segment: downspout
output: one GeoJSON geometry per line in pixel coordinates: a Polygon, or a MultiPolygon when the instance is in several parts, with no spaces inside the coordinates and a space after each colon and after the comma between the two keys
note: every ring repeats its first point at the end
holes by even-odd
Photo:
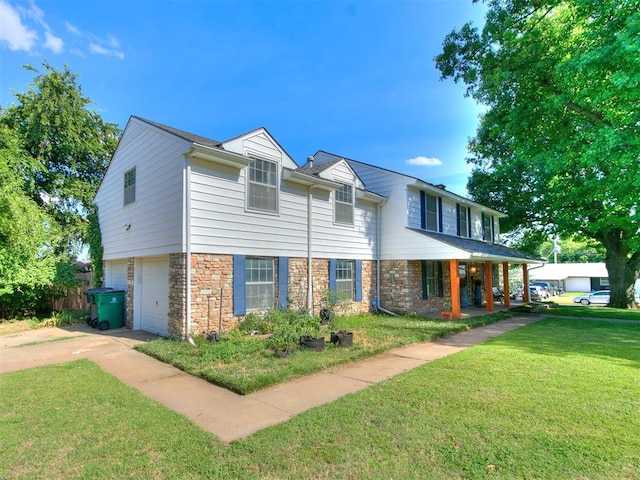
{"type": "Polygon", "coordinates": [[[310,185],[308,190],[307,207],[308,226],[307,237],[307,309],[310,315],[313,315],[313,295],[312,282],[313,278],[312,255],[312,198],[313,200],[312,191],[315,186],[310,185]]]}
{"type": "Polygon", "coordinates": [[[377,231],[376,238],[377,236],[376,249],[377,264],[376,267],[377,271],[376,280],[376,297],[372,303],[372,306],[378,311],[394,316],[398,316],[398,315],[380,306],[381,284],[380,278],[381,274],[381,208],[383,204],[378,204],[377,209],[377,231]]]}
{"type": "Polygon", "coordinates": [[[192,255],[191,238],[191,166],[189,158],[185,155],[185,183],[184,187],[185,197],[185,242],[186,246],[185,253],[185,272],[186,290],[185,294],[186,298],[185,326],[186,330],[186,338],[191,345],[196,346],[191,336],[191,259],[192,255]]]}

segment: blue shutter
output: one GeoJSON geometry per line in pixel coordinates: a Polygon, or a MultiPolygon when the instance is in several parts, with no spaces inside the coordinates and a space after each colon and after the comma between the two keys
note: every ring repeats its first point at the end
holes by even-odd
{"type": "Polygon", "coordinates": [[[439,232],[443,232],[443,207],[442,198],[438,196],[438,230],[439,232]]]}
{"type": "Polygon", "coordinates": [[[438,296],[443,298],[444,294],[443,271],[442,263],[442,261],[438,262],[438,296]]]}
{"type": "Polygon", "coordinates": [[[484,212],[482,212],[481,215],[482,233],[482,239],[486,241],[488,240],[486,237],[485,217],[485,216],[484,212]]]}
{"type": "Polygon", "coordinates": [[[421,268],[422,294],[422,298],[424,299],[428,299],[427,284],[427,261],[425,260],[421,260],[421,268]]]}
{"type": "Polygon", "coordinates": [[[242,255],[233,255],[233,307],[234,315],[242,315],[246,314],[245,282],[246,256],[242,255]]]}
{"type": "Polygon", "coordinates": [[[426,195],[424,191],[420,191],[420,215],[421,229],[425,230],[426,228],[426,195]]]}
{"type": "Polygon", "coordinates": [[[279,309],[286,309],[288,306],[288,257],[278,257],[278,305],[279,309]]]}
{"type": "Polygon", "coordinates": [[[457,236],[461,236],[461,232],[460,215],[460,205],[456,205],[456,222],[457,232],[457,236]]]}
{"type": "Polygon", "coordinates": [[[362,301],[362,260],[355,260],[355,301],[359,302],[362,301]]]}
{"type": "Polygon", "coordinates": [[[329,289],[332,293],[336,290],[336,286],[337,266],[337,259],[330,259],[329,264],[329,289]]]}

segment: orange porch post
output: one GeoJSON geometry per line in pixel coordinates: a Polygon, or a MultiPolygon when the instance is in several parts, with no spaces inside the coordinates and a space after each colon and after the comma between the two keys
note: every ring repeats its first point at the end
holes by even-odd
{"type": "Polygon", "coordinates": [[[459,263],[458,260],[452,259],[450,262],[450,289],[451,295],[452,313],[453,319],[459,319],[461,314],[460,297],[459,263]]]}

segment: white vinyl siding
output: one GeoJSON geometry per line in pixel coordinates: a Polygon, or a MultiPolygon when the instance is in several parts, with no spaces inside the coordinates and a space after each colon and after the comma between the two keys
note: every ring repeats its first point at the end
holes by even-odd
{"type": "Polygon", "coordinates": [[[250,210],[255,210],[274,213],[278,212],[278,164],[274,162],[261,159],[255,159],[248,167],[247,205],[250,210]]]}
{"type": "Polygon", "coordinates": [[[351,301],[353,298],[354,288],[353,261],[347,260],[338,260],[336,270],[336,289],[340,300],[347,300],[351,301]]]}
{"type": "Polygon", "coordinates": [[[274,260],[269,258],[246,258],[245,279],[246,307],[247,311],[255,311],[267,308],[272,308],[275,303],[274,272],[274,260]]]}
{"type": "Polygon", "coordinates": [[[183,155],[189,148],[189,143],[132,117],[124,132],[112,161],[109,166],[95,199],[98,208],[105,260],[181,252],[183,243],[183,180],[185,160],[183,155]],[[135,202],[123,207],[123,184],[124,174],[136,167],[135,202]],[[130,230],[125,230],[124,224],[130,225],[130,230]]]}
{"type": "Polygon", "coordinates": [[[354,216],[353,195],[353,187],[350,185],[342,184],[339,189],[334,192],[335,222],[344,224],[353,225],[354,216]]]}

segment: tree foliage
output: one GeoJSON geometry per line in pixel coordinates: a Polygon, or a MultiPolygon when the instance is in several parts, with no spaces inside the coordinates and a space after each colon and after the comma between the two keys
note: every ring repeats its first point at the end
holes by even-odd
{"type": "Polygon", "coordinates": [[[0,122],[13,131],[20,141],[22,150],[37,166],[33,171],[25,191],[42,209],[51,214],[64,233],[64,241],[55,246],[57,249],[76,254],[85,238],[88,223],[86,217],[111,156],[115,150],[119,133],[117,125],[104,122],[98,114],[88,108],[92,101],[83,95],[77,80],[78,75],[71,72],[67,66],[61,71],[46,63],[44,75],[31,66],[24,67],[36,73],[36,77],[26,92],[16,94],[19,103],[1,111],[0,122]]]}
{"type": "Polygon", "coordinates": [[[0,110],[0,310],[0,318],[6,318],[17,312],[37,310],[75,284],[73,260],[87,238],[87,214],[93,211],[93,198],[117,142],[118,129],[114,124],[104,123],[96,113],[88,109],[91,100],[83,96],[75,75],[66,67],[61,72],[45,63],[46,74],[41,74],[31,67],[26,67],[38,74],[26,93],[16,94],[20,103],[0,110]]]}
{"type": "Polygon", "coordinates": [[[467,187],[474,199],[504,211],[509,215],[501,226],[506,230],[533,228],[548,234],[577,234],[596,240],[603,246],[612,290],[611,305],[620,307],[628,304],[631,283],[640,265],[640,79],[640,2],[636,0],[489,0],[485,26],[480,30],[469,24],[447,35],[436,63],[443,77],[467,84],[467,93],[486,107],[469,149],[473,156],[467,160],[475,166],[467,187]]]}

